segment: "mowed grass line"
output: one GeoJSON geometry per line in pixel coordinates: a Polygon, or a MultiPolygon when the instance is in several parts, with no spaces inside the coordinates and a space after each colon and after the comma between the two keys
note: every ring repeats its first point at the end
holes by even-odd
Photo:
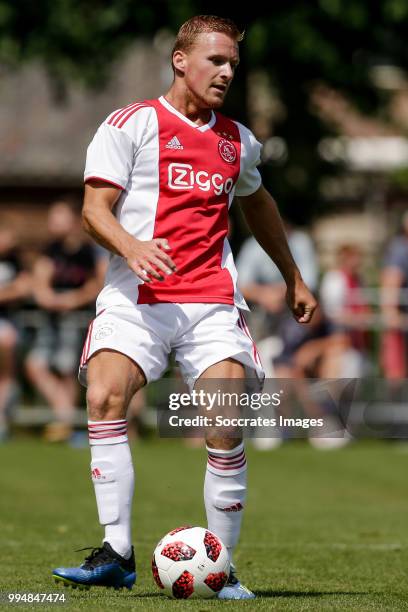
{"type": "MultiPolygon", "coordinates": [[[[340,451],[318,452],[303,442],[293,442],[276,451],[260,453],[248,448],[250,489],[241,541],[236,557],[240,578],[258,593],[258,599],[250,602],[172,601],[161,596],[151,579],[150,561],[153,548],[162,535],[180,524],[206,525],[201,494],[206,457],[203,450],[187,448],[177,441],[160,440],[133,445],[132,450],[136,472],[136,490],[134,502],[134,538],[138,562],[138,582],[131,592],[96,589],[86,592],[63,589],[52,582],[51,569],[60,565],[76,565],[82,561],[84,553],[74,553],[77,548],[100,545],[102,531],[97,520],[93,489],[89,475],[89,451],[48,445],[35,441],[17,441],[0,447],[0,591],[64,592],[70,602],[62,609],[87,610],[139,609],[156,611],[183,608],[202,611],[239,605],[251,610],[408,610],[408,499],[407,456],[404,445],[360,442],[340,451]]],[[[55,610],[56,606],[40,605],[39,610],[55,610]]]]}

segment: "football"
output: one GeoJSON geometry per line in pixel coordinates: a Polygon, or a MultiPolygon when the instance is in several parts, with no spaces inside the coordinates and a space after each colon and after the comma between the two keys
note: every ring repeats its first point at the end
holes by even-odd
{"type": "Polygon", "coordinates": [[[215,596],[224,586],[228,578],[230,565],[228,552],[225,546],[217,536],[205,528],[200,527],[182,526],[171,531],[160,540],[154,551],[152,561],[152,570],[154,579],[157,585],[162,592],[172,598],[180,599],[195,598],[210,598],[215,596]]]}

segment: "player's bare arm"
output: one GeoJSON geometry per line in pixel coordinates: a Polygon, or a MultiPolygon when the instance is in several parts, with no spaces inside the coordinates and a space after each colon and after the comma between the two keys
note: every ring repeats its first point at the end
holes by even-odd
{"type": "Polygon", "coordinates": [[[27,272],[23,271],[12,281],[4,286],[0,288],[0,304],[6,304],[15,300],[21,299],[29,296],[32,288],[32,282],[31,275],[27,272]]]}
{"type": "Polygon", "coordinates": [[[400,269],[389,266],[383,270],[381,282],[381,309],[385,325],[389,329],[400,329],[404,322],[404,317],[399,308],[401,288],[403,284],[403,275],[400,269]]]}
{"type": "Polygon", "coordinates": [[[37,304],[41,307],[47,309],[52,309],[54,304],[54,292],[52,289],[52,279],[54,272],[54,266],[52,261],[47,256],[41,256],[35,263],[33,271],[33,295],[37,304]]]}
{"type": "Polygon", "coordinates": [[[37,261],[33,273],[33,295],[36,301],[39,306],[53,312],[64,312],[83,307],[90,303],[95,297],[100,289],[103,282],[100,277],[87,280],[81,288],[61,292],[55,291],[52,285],[52,280],[55,273],[55,266],[53,261],[47,256],[42,256],[37,261]]]}
{"type": "Polygon", "coordinates": [[[171,248],[167,240],[158,238],[148,241],[141,241],[133,237],[119,224],[112,211],[121,193],[120,189],[112,187],[101,181],[93,181],[85,184],[85,194],[82,215],[84,229],[100,244],[112,252],[121,256],[126,260],[129,266],[139,278],[147,283],[151,282],[151,277],[162,280],[176,269],[175,263],[167,253],[171,248]]]}
{"type": "Polygon", "coordinates": [[[96,296],[101,288],[101,281],[97,278],[91,278],[84,283],[84,285],[77,289],[68,290],[61,293],[55,292],[54,299],[54,306],[53,310],[63,312],[78,309],[87,306],[96,296]]]}
{"type": "Polygon", "coordinates": [[[282,223],[275,201],[265,188],[261,185],[259,189],[251,195],[239,198],[240,205],[249,227],[258,242],[278,267],[287,285],[287,303],[298,323],[308,323],[311,319],[317,303],[314,297],[305,284],[290,251],[282,223]]]}

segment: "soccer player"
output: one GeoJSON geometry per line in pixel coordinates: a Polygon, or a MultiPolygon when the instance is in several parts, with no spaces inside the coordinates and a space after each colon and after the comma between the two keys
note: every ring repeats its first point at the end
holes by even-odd
{"type": "MultiPolygon", "coordinates": [[[[239,197],[246,220],[256,238],[278,266],[287,284],[287,302],[298,322],[308,323],[317,303],[305,285],[291,255],[274,200],[262,185],[258,169],[260,146],[249,129],[219,113],[239,62],[238,42],[243,38],[235,24],[229,19],[206,15],[193,17],[180,27],[173,51],[174,82],[167,94],[158,99],[136,102],[113,112],[101,125],[88,149],[85,175],[84,224],[89,233],[112,254],[104,288],[97,299],[97,317],[90,326],[80,365],[80,377],[86,383],[93,479],[100,522],[105,528],[103,547],[94,549],[80,568],[57,568],[53,573],[57,580],[78,586],[105,585],[132,588],[136,576],[130,526],[134,476],[126,429],[126,408],[134,393],[148,382],[158,379],[166,368],[168,355],[173,349],[185,380],[201,383],[204,379],[243,379],[248,375],[263,381],[263,369],[241,311],[248,308],[236,286],[236,272],[227,239],[227,214],[234,195],[239,197]]],[[[242,440],[208,434],[207,439],[208,458],[203,492],[209,528],[225,542],[231,557],[239,535],[246,490],[246,459],[242,440]]],[[[225,599],[249,599],[255,595],[238,581],[233,563],[229,580],[218,596],[225,599]]]]}

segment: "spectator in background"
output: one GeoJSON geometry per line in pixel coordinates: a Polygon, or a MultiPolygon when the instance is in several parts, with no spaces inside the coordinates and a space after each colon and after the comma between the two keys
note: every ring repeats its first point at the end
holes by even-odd
{"type": "MultiPolygon", "coordinates": [[[[285,304],[286,286],[279,270],[252,235],[243,244],[237,258],[237,268],[240,288],[246,300],[255,306],[253,316],[251,314],[251,330],[256,341],[276,331],[280,321],[280,315],[286,311],[285,304]]],[[[284,225],[290,249],[293,257],[299,268],[305,282],[312,292],[316,290],[318,277],[318,268],[314,245],[310,237],[306,232],[292,228],[289,223],[285,221],[284,225]]]]}
{"type": "Polygon", "coordinates": [[[83,330],[78,319],[78,311],[91,305],[102,286],[105,267],[104,259],[97,255],[93,245],[89,243],[82,232],[79,215],[69,201],[62,200],[54,203],[49,210],[48,225],[51,241],[35,264],[33,276],[34,282],[33,292],[36,303],[45,313],[44,325],[38,331],[32,347],[27,356],[25,364],[27,376],[36,389],[42,394],[54,411],[55,422],[49,424],[44,435],[50,441],[62,441],[70,438],[79,389],[76,377],[77,365],[83,341],[83,330]]]}
{"type": "MultiPolygon", "coordinates": [[[[298,338],[310,335],[308,330],[302,330],[286,307],[286,286],[278,267],[271,260],[256,240],[251,236],[243,243],[236,262],[240,289],[244,297],[252,306],[249,318],[251,331],[257,343],[257,347],[267,377],[279,376],[275,371],[273,360],[283,352],[284,359],[288,358],[288,353],[298,347],[298,338]]],[[[314,245],[307,232],[293,229],[288,222],[284,222],[288,243],[293,257],[311,291],[315,291],[317,286],[318,268],[314,245]]],[[[265,436],[262,428],[255,428],[253,443],[258,450],[269,450],[281,444],[281,433],[278,428],[270,435],[265,436]]]]}
{"type": "MultiPolygon", "coordinates": [[[[294,406],[301,405],[305,415],[312,419],[323,418],[323,427],[311,428],[308,433],[310,443],[316,448],[322,450],[337,449],[344,446],[350,442],[350,437],[345,430],[340,417],[334,410],[331,401],[328,406],[326,399],[322,402],[316,397],[306,379],[312,378],[331,379],[340,378],[339,369],[344,351],[344,344],[342,336],[338,334],[328,319],[318,306],[310,326],[296,329],[289,319],[285,319],[280,328],[280,333],[283,345],[283,350],[274,361],[275,379],[292,379],[293,384],[287,388],[288,392],[283,399],[280,409],[285,416],[296,416],[296,407],[293,414],[294,406]]],[[[274,444],[254,445],[263,450],[277,446],[278,437],[275,433],[274,444]]]]}
{"type": "Polygon", "coordinates": [[[16,236],[11,228],[2,227],[0,231],[0,442],[4,441],[8,435],[10,414],[18,398],[18,387],[15,377],[15,355],[18,338],[18,331],[13,322],[13,311],[30,292],[31,288],[31,279],[29,273],[24,270],[16,236]]]}
{"type": "MultiPolygon", "coordinates": [[[[338,249],[335,267],[323,275],[320,290],[320,301],[322,309],[318,308],[310,325],[306,327],[293,325],[294,321],[290,316],[282,318],[278,331],[282,344],[282,350],[273,361],[274,374],[277,379],[292,379],[294,398],[286,397],[281,409],[290,417],[294,399],[299,401],[306,415],[310,418],[323,418],[324,427],[309,431],[309,442],[319,450],[338,449],[349,443],[351,439],[331,405],[322,404],[313,395],[305,379],[310,378],[332,379],[345,378],[356,378],[362,376],[367,362],[367,353],[369,338],[366,329],[372,318],[372,314],[366,302],[362,291],[363,285],[360,277],[361,261],[361,253],[359,247],[352,245],[343,245],[338,249]]],[[[266,449],[268,445],[264,444],[262,449],[266,449]]]]}
{"type": "Polygon", "coordinates": [[[367,362],[367,354],[369,346],[369,335],[367,330],[372,320],[372,313],[363,294],[363,285],[360,274],[362,261],[362,254],[358,245],[346,244],[339,247],[336,257],[336,266],[323,275],[320,290],[321,303],[325,316],[332,325],[332,349],[330,357],[326,364],[326,377],[356,378],[362,376],[367,362]]]}
{"type": "MultiPolygon", "coordinates": [[[[311,394],[305,378],[335,379],[340,378],[356,378],[362,376],[367,362],[368,336],[366,329],[372,318],[372,314],[365,301],[362,291],[363,285],[360,277],[361,259],[360,249],[354,245],[343,245],[338,249],[335,267],[324,274],[321,282],[320,295],[321,308],[317,308],[312,322],[306,327],[296,325],[295,320],[286,313],[280,317],[276,332],[281,342],[281,350],[274,355],[272,361],[274,377],[278,379],[292,379],[294,383],[292,390],[307,416],[311,418],[324,417],[324,428],[315,436],[311,431],[309,439],[312,445],[319,449],[333,449],[342,447],[349,442],[350,438],[336,415],[324,405],[320,405],[311,394]]],[[[264,450],[278,446],[279,437],[277,432],[273,440],[261,440],[262,444],[255,440],[255,446],[264,450]]],[[[293,401],[288,396],[280,408],[290,417],[293,401]]],[[[263,342],[257,345],[262,358],[263,342]]]]}
{"type": "Polygon", "coordinates": [[[382,312],[386,328],[382,340],[382,364],[386,378],[391,379],[408,378],[408,372],[408,252],[408,211],[402,216],[402,232],[393,238],[387,250],[385,258],[381,281],[382,295],[382,312]]]}
{"type": "Polygon", "coordinates": [[[313,322],[307,329],[303,327],[299,329],[292,326],[289,318],[285,319],[279,329],[280,337],[282,341],[282,350],[273,361],[275,378],[307,378],[328,377],[326,365],[333,347],[331,327],[318,306],[315,312],[313,322]]]}

